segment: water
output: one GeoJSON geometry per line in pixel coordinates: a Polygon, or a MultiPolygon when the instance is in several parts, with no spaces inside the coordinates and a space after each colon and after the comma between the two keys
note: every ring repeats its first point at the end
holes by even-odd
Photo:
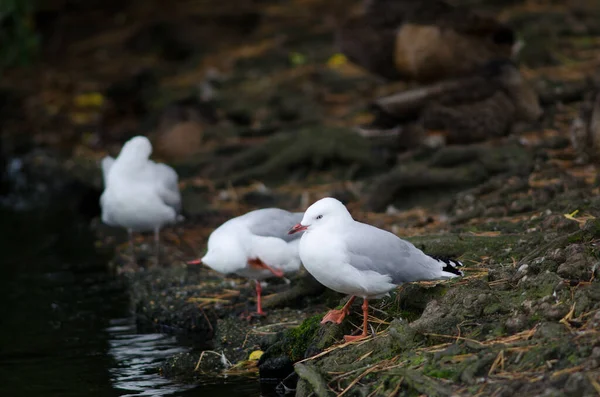
{"type": "Polygon", "coordinates": [[[121,283],[107,274],[106,265],[108,258],[96,252],[88,220],[79,218],[70,200],[57,200],[63,204],[23,209],[17,212],[0,209],[0,395],[5,396],[167,396],[259,396],[259,384],[254,380],[241,381],[213,380],[199,387],[172,382],[160,376],[156,368],[167,356],[185,349],[176,344],[174,338],[159,334],[137,334],[129,306],[129,300],[121,283]]]}

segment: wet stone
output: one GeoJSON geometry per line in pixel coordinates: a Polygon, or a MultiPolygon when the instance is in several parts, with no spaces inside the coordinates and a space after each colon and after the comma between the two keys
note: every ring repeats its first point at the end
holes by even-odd
{"type": "Polygon", "coordinates": [[[577,373],[570,374],[565,384],[564,389],[566,395],[570,397],[591,396],[595,394],[592,388],[586,375],[580,372],[575,372],[577,373]]]}

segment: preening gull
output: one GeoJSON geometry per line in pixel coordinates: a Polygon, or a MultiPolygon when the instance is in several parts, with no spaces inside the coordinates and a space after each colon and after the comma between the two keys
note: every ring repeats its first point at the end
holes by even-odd
{"type": "Polygon", "coordinates": [[[301,264],[298,251],[298,247],[301,235],[288,235],[288,230],[302,219],[302,213],[294,213],[276,208],[269,208],[252,211],[227,221],[212,232],[208,240],[208,252],[201,258],[187,264],[198,264],[202,263],[221,273],[228,274],[236,274],[243,277],[255,280],[257,299],[257,314],[262,315],[266,314],[262,309],[260,280],[275,276],[282,277],[286,273],[298,271],[301,264]]]}
{"type": "Polygon", "coordinates": [[[102,212],[102,221],[108,225],[122,227],[127,229],[133,254],[132,232],[154,231],[157,264],[159,259],[159,232],[163,226],[174,223],[179,219],[178,215],[181,209],[181,198],[178,185],[178,175],[172,168],[165,164],[157,163],[149,159],[152,149],[152,145],[146,137],[136,136],[127,141],[116,159],[108,156],[102,160],[103,177],[105,188],[100,200],[102,212]]]}
{"type": "Polygon", "coordinates": [[[305,268],[321,283],[332,290],[350,295],[350,299],[342,309],[329,311],[320,323],[331,322],[341,323],[357,295],[364,299],[362,307],[364,316],[362,334],[358,336],[345,336],[346,342],[367,337],[368,299],[382,297],[402,283],[424,280],[446,279],[464,275],[458,268],[463,265],[458,261],[434,257],[427,255],[410,243],[387,231],[354,220],[349,212],[341,202],[333,198],[324,198],[311,205],[304,214],[302,221],[289,230],[289,234],[304,232],[299,245],[300,258],[305,268]]]}

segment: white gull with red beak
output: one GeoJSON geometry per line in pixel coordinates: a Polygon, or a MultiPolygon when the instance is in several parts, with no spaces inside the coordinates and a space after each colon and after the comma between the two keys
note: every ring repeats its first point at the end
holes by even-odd
{"type": "Polygon", "coordinates": [[[339,201],[333,198],[325,198],[316,202],[307,209],[301,222],[290,229],[289,234],[304,231],[299,248],[300,259],[307,271],[326,287],[338,292],[351,295],[350,301],[340,310],[332,310],[323,318],[322,323],[331,321],[339,324],[348,313],[350,307],[356,296],[363,297],[363,333],[357,336],[345,336],[346,342],[367,337],[368,299],[382,297],[402,283],[425,280],[447,279],[462,276],[462,272],[456,267],[463,266],[459,261],[429,256],[408,242],[387,231],[354,220],[345,206],[339,201]]]}
{"type": "Polygon", "coordinates": [[[187,264],[204,264],[221,273],[228,274],[236,274],[243,277],[255,280],[257,297],[257,314],[264,315],[262,308],[261,297],[262,289],[259,281],[271,277],[283,277],[285,273],[297,272],[301,264],[298,248],[301,235],[288,235],[288,230],[302,219],[303,213],[293,213],[277,208],[268,208],[253,211],[227,221],[212,232],[208,240],[208,252],[201,258],[187,264]]]}

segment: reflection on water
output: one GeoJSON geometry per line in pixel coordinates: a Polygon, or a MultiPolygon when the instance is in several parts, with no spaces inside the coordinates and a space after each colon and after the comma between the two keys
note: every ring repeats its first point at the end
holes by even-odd
{"type": "Polygon", "coordinates": [[[175,338],[162,334],[136,334],[136,327],[132,318],[112,319],[110,325],[106,330],[109,336],[109,346],[108,353],[115,361],[109,370],[112,387],[122,392],[121,396],[156,396],[187,397],[197,396],[224,397],[257,397],[261,395],[258,380],[253,378],[207,378],[199,385],[190,385],[174,382],[162,377],[158,373],[158,368],[163,361],[172,355],[187,350],[177,345],[175,338]]]}
{"type": "Polygon", "coordinates": [[[193,388],[195,386],[176,384],[160,376],[157,372],[157,368],[165,359],[174,354],[187,350],[176,346],[175,337],[171,337],[161,334],[136,334],[136,325],[130,318],[110,320],[111,326],[105,330],[110,334],[108,353],[115,359],[114,367],[109,370],[114,388],[130,392],[122,396],[164,396],[180,391],[193,388]]]}
{"type": "Polygon", "coordinates": [[[209,379],[199,387],[175,383],[161,377],[156,369],[167,356],[182,351],[173,338],[158,334],[137,334],[129,308],[129,298],[120,282],[108,275],[106,265],[108,258],[101,256],[94,248],[94,235],[90,233],[88,220],[79,218],[66,198],[53,208],[47,203],[41,209],[24,207],[5,209],[0,199],[0,396],[37,397],[78,397],[157,396],[186,397],[199,396],[256,397],[260,395],[258,382],[254,379],[209,379]]]}

